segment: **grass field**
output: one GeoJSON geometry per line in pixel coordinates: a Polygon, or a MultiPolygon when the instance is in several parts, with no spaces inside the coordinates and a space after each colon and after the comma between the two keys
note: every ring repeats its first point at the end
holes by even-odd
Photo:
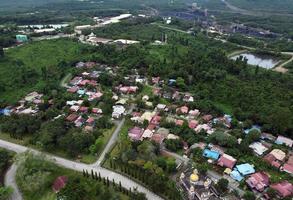
{"type": "Polygon", "coordinates": [[[5,102],[15,102],[26,93],[37,88],[44,86],[44,81],[41,73],[43,68],[47,68],[48,74],[54,76],[53,78],[57,79],[64,73],[70,70],[71,64],[79,60],[88,56],[87,53],[83,53],[84,46],[72,40],[62,39],[57,40],[43,41],[30,43],[17,47],[6,50],[4,59],[0,60],[0,99],[5,102]]]}

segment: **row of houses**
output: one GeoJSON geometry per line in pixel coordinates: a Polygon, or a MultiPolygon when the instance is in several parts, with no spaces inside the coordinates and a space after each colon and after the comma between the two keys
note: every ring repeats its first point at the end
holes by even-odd
{"type": "MultiPolygon", "coordinates": [[[[248,163],[236,165],[237,161],[235,158],[216,149],[206,148],[203,152],[203,156],[211,160],[209,162],[214,162],[218,165],[225,168],[224,173],[228,174],[231,178],[239,182],[245,179],[246,176],[250,176],[245,181],[250,188],[255,191],[259,192],[263,192],[269,186],[277,191],[280,197],[287,197],[293,195],[293,185],[287,181],[284,181],[280,183],[270,185],[269,179],[269,175],[265,172],[261,171],[262,172],[256,172],[254,166],[248,163]],[[286,190],[288,192],[282,192],[282,190],[286,190]]],[[[278,149],[274,149],[268,154],[263,158],[271,163],[277,162],[280,167],[279,161],[284,161],[286,154],[282,151],[278,149]]],[[[293,158],[291,154],[286,164],[288,165],[292,165],[293,158]]]]}

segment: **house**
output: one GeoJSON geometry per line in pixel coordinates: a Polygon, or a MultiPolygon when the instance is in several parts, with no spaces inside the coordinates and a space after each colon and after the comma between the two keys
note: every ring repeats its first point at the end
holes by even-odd
{"type": "Polygon", "coordinates": [[[89,108],[84,106],[81,106],[79,109],[80,112],[87,113],[89,108]]]}
{"type": "Polygon", "coordinates": [[[162,135],[165,139],[169,133],[169,130],[165,128],[159,128],[156,133],[162,135]]]}
{"type": "Polygon", "coordinates": [[[227,154],[223,154],[218,161],[218,165],[223,166],[221,167],[226,167],[232,169],[236,163],[237,161],[236,159],[231,156],[227,154]]]}
{"type": "Polygon", "coordinates": [[[292,148],[293,144],[293,140],[289,138],[282,136],[278,136],[275,142],[276,144],[285,145],[291,148],[292,148]]]}
{"type": "Polygon", "coordinates": [[[100,99],[103,95],[104,94],[100,92],[96,92],[96,93],[91,94],[88,99],[90,101],[97,99],[100,99]]]}
{"type": "Polygon", "coordinates": [[[156,115],[151,119],[150,123],[155,125],[158,126],[160,124],[161,116],[156,115]]]}
{"type": "Polygon", "coordinates": [[[199,143],[195,143],[189,148],[193,149],[198,148],[204,150],[206,146],[206,143],[200,142],[199,143]]]}
{"type": "Polygon", "coordinates": [[[185,94],[183,98],[183,101],[186,102],[194,102],[194,97],[189,94],[185,94]]]}
{"type": "Polygon", "coordinates": [[[223,155],[225,151],[221,146],[212,144],[208,144],[208,146],[210,149],[210,150],[218,152],[220,155],[223,155]]]}
{"type": "Polygon", "coordinates": [[[92,108],[92,113],[97,114],[102,114],[102,112],[103,114],[102,109],[98,108],[92,108]]]}
{"type": "Polygon", "coordinates": [[[269,186],[269,176],[264,172],[259,172],[252,174],[246,181],[247,185],[252,189],[257,190],[259,192],[263,192],[265,188],[269,186]]]}
{"type": "Polygon", "coordinates": [[[235,180],[239,182],[243,180],[244,178],[240,173],[238,170],[234,169],[230,174],[230,177],[235,180]]]}
{"type": "Polygon", "coordinates": [[[291,154],[288,159],[288,160],[284,165],[282,168],[282,170],[288,173],[293,174],[293,154],[291,154]]]}
{"type": "Polygon", "coordinates": [[[168,134],[167,139],[170,140],[175,140],[179,139],[179,136],[172,134],[168,134]]]}
{"type": "Polygon", "coordinates": [[[145,112],[144,112],[140,118],[140,122],[142,123],[146,120],[150,122],[152,120],[153,116],[155,116],[156,113],[155,112],[151,112],[147,111],[145,112]]]}
{"type": "Polygon", "coordinates": [[[60,176],[56,178],[53,184],[52,188],[55,193],[58,193],[61,189],[65,187],[68,180],[69,179],[65,176],[60,176]]]}
{"type": "Polygon", "coordinates": [[[263,144],[259,142],[255,142],[250,145],[249,146],[256,154],[260,156],[264,154],[264,152],[265,152],[269,149],[263,145],[263,144]]]}
{"type": "Polygon", "coordinates": [[[195,132],[198,133],[202,131],[203,130],[206,132],[213,130],[212,129],[209,125],[205,124],[200,124],[193,130],[197,131],[195,132]]]}
{"type": "Polygon", "coordinates": [[[153,133],[150,129],[146,129],[143,133],[142,137],[143,139],[148,138],[152,138],[153,134],[153,133]]]}
{"type": "Polygon", "coordinates": [[[200,115],[200,111],[197,109],[193,109],[195,110],[190,110],[189,112],[189,116],[192,117],[196,117],[200,115]]]}
{"type": "Polygon", "coordinates": [[[273,166],[277,168],[280,168],[281,164],[284,160],[286,156],[285,152],[283,152],[283,151],[279,149],[275,149],[273,150],[268,154],[264,157],[264,160],[273,166]]]}
{"type": "Polygon", "coordinates": [[[144,95],[142,98],[143,101],[148,101],[149,100],[149,96],[148,95],[144,95]]]}
{"type": "Polygon", "coordinates": [[[42,99],[40,98],[44,95],[43,94],[39,94],[39,93],[35,91],[30,93],[25,96],[24,100],[28,102],[32,102],[36,99],[42,99]]]}
{"type": "Polygon", "coordinates": [[[78,77],[74,77],[70,82],[70,85],[76,86],[77,85],[82,81],[82,77],[76,76],[78,77]]]}
{"type": "Polygon", "coordinates": [[[138,127],[135,127],[133,128],[128,131],[128,135],[131,140],[133,141],[137,141],[141,140],[144,130],[138,127]]]}
{"type": "Polygon", "coordinates": [[[201,118],[206,122],[208,122],[212,120],[213,118],[213,116],[211,115],[205,115],[201,118]]]}
{"type": "Polygon", "coordinates": [[[158,144],[162,144],[165,138],[163,135],[159,134],[153,134],[152,138],[150,139],[153,141],[158,144]]]}
{"type": "Polygon", "coordinates": [[[159,84],[160,80],[160,77],[152,77],[152,84],[159,84]]]}
{"type": "Polygon", "coordinates": [[[93,130],[93,126],[90,126],[88,125],[84,127],[85,132],[92,132],[93,130]]]}
{"type": "Polygon", "coordinates": [[[92,117],[89,117],[86,121],[87,124],[93,125],[95,121],[96,120],[92,117]]]}
{"type": "Polygon", "coordinates": [[[92,67],[96,66],[96,63],[94,62],[85,62],[84,65],[84,67],[88,68],[92,68],[92,67]]]}
{"type": "Polygon", "coordinates": [[[279,196],[283,198],[292,196],[293,194],[293,185],[287,181],[284,181],[279,183],[273,184],[272,183],[271,188],[275,190],[279,196]]]}
{"type": "Polygon", "coordinates": [[[236,165],[236,167],[235,167],[237,171],[239,171],[242,176],[250,175],[251,174],[255,173],[255,170],[253,165],[246,163],[244,164],[236,165]]]}
{"type": "Polygon", "coordinates": [[[262,133],[261,135],[261,139],[266,140],[275,141],[276,139],[276,137],[271,134],[267,133],[262,133]]]}
{"type": "Polygon", "coordinates": [[[76,127],[81,127],[83,125],[84,121],[85,120],[81,117],[83,116],[79,116],[74,122],[76,127]]]}
{"type": "Polygon", "coordinates": [[[172,96],[172,99],[175,100],[180,100],[180,93],[177,91],[175,91],[172,96]]]}
{"type": "Polygon", "coordinates": [[[70,111],[73,112],[77,112],[78,111],[80,107],[77,105],[73,105],[70,107],[70,111]]]}
{"type": "Polygon", "coordinates": [[[179,119],[178,118],[175,122],[176,125],[178,126],[182,126],[184,123],[184,121],[179,119]]]}
{"type": "Polygon", "coordinates": [[[80,62],[76,63],[75,67],[77,68],[81,68],[84,67],[85,63],[83,62],[80,62]]]}
{"type": "Polygon", "coordinates": [[[155,107],[159,110],[165,110],[166,106],[165,104],[159,104],[155,107]]]}
{"type": "Polygon", "coordinates": [[[160,77],[152,77],[152,84],[158,84],[160,80],[160,77]]]}
{"type": "Polygon", "coordinates": [[[190,120],[188,124],[189,128],[193,129],[197,127],[198,123],[198,121],[196,120],[190,120]]]}
{"type": "Polygon", "coordinates": [[[219,152],[210,150],[208,149],[204,149],[203,154],[204,157],[215,160],[218,160],[220,156],[219,152]]]}
{"type": "Polygon", "coordinates": [[[74,122],[79,116],[77,114],[73,113],[69,115],[66,119],[67,121],[74,122]]]}
{"type": "Polygon", "coordinates": [[[156,127],[157,126],[153,124],[149,124],[147,127],[147,129],[153,131],[156,127]]]}
{"type": "Polygon", "coordinates": [[[77,87],[72,87],[68,89],[67,88],[67,92],[71,93],[75,93],[80,89],[77,87]]]}
{"type": "Polygon", "coordinates": [[[116,105],[114,106],[113,107],[112,118],[114,118],[118,119],[119,118],[125,113],[126,109],[121,105],[116,105]]]}
{"type": "Polygon", "coordinates": [[[176,112],[180,114],[187,114],[189,110],[190,109],[186,106],[182,106],[182,107],[176,109],[176,112]]]}
{"type": "Polygon", "coordinates": [[[28,39],[27,35],[22,35],[18,34],[20,35],[16,35],[16,41],[19,43],[23,43],[28,41],[28,39]]]}

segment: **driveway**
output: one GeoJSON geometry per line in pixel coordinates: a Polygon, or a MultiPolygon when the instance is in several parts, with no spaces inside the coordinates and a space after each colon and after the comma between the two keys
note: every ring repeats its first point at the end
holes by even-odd
{"type": "Polygon", "coordinates": [[[16,164],[13,164],[9,169],[6,174],[4,180],[4,185],[7,186],[11,186],[9,187],[13,188],[13,192],[10,198],[10,200],[21,200],[23,199],[22,196],[21,192],[19,190],[18,185],[17,187],[15,176],[16,176],[17,166],[16,164]]]}

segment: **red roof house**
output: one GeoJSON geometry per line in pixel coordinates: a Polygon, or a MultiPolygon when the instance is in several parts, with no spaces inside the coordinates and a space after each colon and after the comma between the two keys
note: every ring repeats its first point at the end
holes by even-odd
{"type": "Polygon", "coordinates": [[[69,179],[65,176],[59,176],[54,182],[52,187],[53,191],[57,193],[58,192],[63,188],[65,187],[68,180],[69,179]]]}
{"type": "Polygon", "coordinates": [[[80,107],[79,111],[84,113],[88,112],[88,107],[83,106],[81,107],[80,107]]]}
{"type": "Polygon", "coordinates": [[[205,115],[201,118],[206,122],[207,122],[211,120],[212,120],[213,116],[211,115],[205,115]]]}
{"type": "Polygon", "coordinates": [[[86,123],[91,124],[93,124],[95,120],[93,117],[89,117],[86,121],[86,123]]]}
{"type": "Polygon", "coordinates": [[[246,182],[251,189],[255,189],[260,192],[263,192],[265,188],[269,186],[269,177],[266,173],[262,172],[258,172],[253,174],[246,180],[246,182]]]}
{"type": "Polygon", "coordinates": [[[131,140],[136,141],[141,140],[141,138],[143,134],[144,130],[138,127],[135,127],[133,128],[128,131],[128,135],[131,140]]]}
{"type": "Polygon", "coordinates": [[[287,172],[288,173],[293,174],[293,153],[289,158],[287,162],[285,163],[283,167],[283,171],[287,172]]]}
{"type": "Polygon", "coordinates": [[[273,184],[272,183],[271,188],[277,191],[278,195],[283,198],[292,196],[293,194],[293,185],[287,181],[284,181],[279,183],[273,184]]]}
{"type": "Polygon", "coordinates": [[[189,128],[193,129],[197,127],[198,123],[198,121],[196,120],[190,120],[188,124],[189,128]]]}
{"type": "Polygon", "coordinates": [[[218,165],[223,166],[221,167],[226,167],[232,169],[236,163],[237,161],[236,159],[229,155],[225,154],[223,154],[218,161],[218,165]]]}
{"type": "Polygon", "coordinates": [[[150,123],[155,125],[159,125],[160,123],[161,117],[157,115],[152,118],[150,123]]]}
{"type": "Polygon", "coordinates": [[[76,93],[77,92],[79,88],[77,87],[72,87],[66,90],[70,93],[76,93]]]}
{"type": "Polygon", "coordinates": [[[183,106],[179,108],[175,111],[178,113],[183,114],[187,114],[189,110],[190,109],[186,106],[183,106]]]}
{"type": "Polygon", "coordinates": [[[149,124],[147,128],[148,129],[152,131],[156,128],[156,125],[154,124],[149,124]]]}
{"type": "Polygon", "coordinates": [[[150,139],[152,140],[158,144],[162,144],[163,140],[164,142],[165,137],[163,135],[159,134],[153,134],[152,138],[150,139]]]}
{"type": "Polygon", "coordinates": [[[281,164],[281,163],[274,155],[269,153],[269,154],[266,155],[263,159],[268,163],[273,166],[277,168],[280,168],[281,164]]]}
{"type": "Polygon", "coordinates": [[[184,121],[182,120],[176,120],[175,123],[177,126],[182,126],[184,123],[184,121]]]}
{"type": "Polygon", "coordinates": [[[73,113],[69,115],[66,119],[67,121],[74,122],[79,116],[77,114],[73,113]]]}

